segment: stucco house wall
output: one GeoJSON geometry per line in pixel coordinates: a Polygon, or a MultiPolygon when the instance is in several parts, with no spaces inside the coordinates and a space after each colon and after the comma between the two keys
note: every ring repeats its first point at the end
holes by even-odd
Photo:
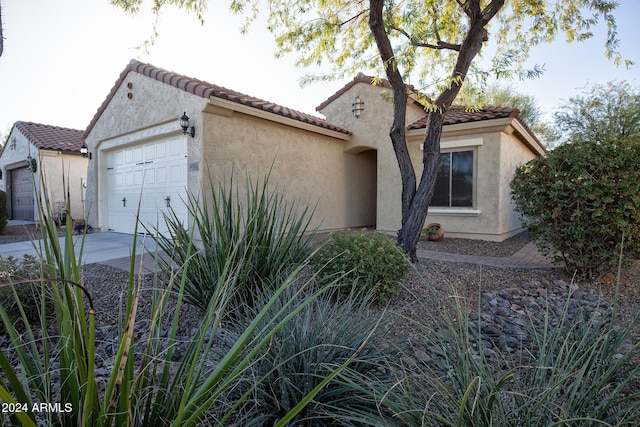
{"type": "MultiPolygon", "coordinates": [[[[393,110],[389,83],[384,81],[372,86],[370,77],[359,75],[316,108],[326,119],[313,116],[198,80],[163,70],[150,65],[133,61],[124,70],[84,134],[90,152],[87,195],[89,224],[103,230],[111,229],[114,216],[109,204],[118,205],[121,200],[109,201],[110,177],[114,155],[133,150],[141,151],[158,143],[185,146],[186,190],[200,195],[210,175],[215,183],[228,180],[233,172],[236,183],[243,183],[247,174],[254,180],[270,174],[270,184],[278,188],[290,199],[316,206],[313,227],[325,230],[375,225],[378,230],[395,234],[401,225],[401,181],[397,162],[389,136],[393,110]],[[183,134],[177,121],[184,111],[188,115],[195,130],[195,137],[183,134]],[[353,114],[357,101],[361,108],[360,115],[353,114]]],[[[520,231],[520,223],[510,200],[509,183],[517,165],[544,153],[544,148],[519,118],[517,109],[488,107],[474,112],[453,109],[445,114],[441,151],[471,150],[473,154],[473,204],[467,208],[432,207],[426,221],[441,223],[449,236],[493,240],[502,240],[520,231]]],[[[418,178],[422,170],[421,144],[424,137],[426,113],[417,96],[411,94],[407,102],[407,131],[408,147],[418,178]]],[[[159,211],[163,201],[157,202],[159,211]]],[[[153,161],[140,161],[144,165],[153,161]]]]}
{"type": "MultiPolygon", "coordinates": [[[[372,85],[369,78],[363,75],[358,75],[353,82],[318,107],[318,111],[324,115],[328,121],[342,127],[352,130],[352,136],[349,141],[344,144],[344,152],[349,154],[362,153],[368,150],[376,157],[376,228],[382,231],[395,232],[400,228],[401,196],[401,179],[397,162],[389,136],[389,132],[393,119],[393,107],[388,84],[381,82],[377,85],[372,85]],[[363,110],[359,118],[352,113],[356,96],[363,104],[363,110]]],[[[407,124],[411,123],[424,115],[424,111],[411,97],[407,103],[407,124]]]]}
{"type": "MultiPolygon", "coordinates": [[[[107,183],[106,173],[107,167],[107,155],[115,150],[172,138],[181,138],[187,141],[189,164],[187,175],[189,189],[198,189],[202,178],[200,166],[202,147],[203,125],[198,113],[205,108],[207,100],[196,96],[135,72],[127,68],[123,72],[92,122],[85,133],[85,138],[90,154],[87,176],[88,185],[86,194],[87,220],[92,227],[104,231],[112,228],[108,222],[107,183]],[[182,134],[182,130],[178,125],[178,118],[185,112],[191,117],[190,123],[196,128],[195,138],[182,134]]],[[[131,200],[135,203],[143,194],[131,194],[131,200]]]]}
{"type": "MultiPolygon", "coordinates": [[[[473,118],[468,121],[444,125],[441,141],[441,153],[472,149],[474,158],[473,207],[457,208],[431,207],[425,223],[437,222],[442,225],[448,236],[501,241],[522,231],[520,220],[511,200],[509,184],[515,172],[515,168],[537,156],[544,155],[544,149],[526,127],[515,117],[496,118],[485,117],[473,118]]],[[[353,130],[353,136],[345,146],[345,152],[356,152],[366,149],[373,149],[377,154],[377,206],[376,225],[378,230],[395,234],[401,227],[401,179],[396,159],[389,136],[389,130],[392,123],[393,107],[390,101],[391,92],[388,83],[383,81],[378,86],[371,85],[371,78],[360,74],[349,84],[318,107],[318,111],[325,115],[328,121],[353,130]],[[364,104],[364,110],[359,118],[349,113],[357,95],[364,104]]],[[[425,135],[424,126],[407,130],[407,147],[419,181],[423,169],[421,145],[425,135]]],[[[426,114],[422,105],[410,94],[407,104],[407,127],[424,118],[426,114]]]]}
{"type": "Polygon", "coordinates": [[[296,200],[316,209],[311,226],[326,230],[375,224],[375,214],[370,205],[375,206],[375,163],[364,154],[344,154],[343,149],[344,140],[236,111],[216,109],[214,113],[203,115],[204,129],[203,159],[216,183],[228,179],[233,170],[235,181],[242,184],[247,173],[254,180],[269,175],[269,184],[281,190],[291,201],[296,200]]]}
{"type": "Polygon", "coordinates": [[[371,153],[344,154],[343,144],[349,137],[348,132],[329,125],[321,119],[308,119],[293,111],[277,114],[254,106],[265,102],[247,96],[247,102],[235,102],[242,95],[202,82],[156,69],[134,61],[123,72],[85,133],[91,157],[88,170],[87,204],[91,207],[88,217],[91,225],[104,231],[113,228],[109,221],[108,182],[105,171],[109,168],[107,158],[110,152],[168,138],[185,138],[188,146],[188,191],[199,195],[210,173],[214,181],[228,180],[233,169],[236,183],[243,183],[247,172],[252,179],[264,177],[270,170],[270,184],[281,188],[288,199],[316,206],[312,226],[324,230],[375,224],[375,159],[371,153]],[[185,111],[195,127],[195,137],[183,136],[177,120],[185,111]],[[222,98],[230,94],[234,100],[222,98]]]}
{"type": "Polygon", "coordinates": [[[50,204],[53,215],[65,210],[65,203],[68,194],[72,219],[84,219],[84,198],[86,182],[87,159],[80,155],[80,148],[82,131],[28,122],[16,122],[13,127],[0,156],[0,170],[2,174],[0,181],[0,188],[7,193],[9,213],[12,213],[12,185],[11,180],[12,172],[18,169],[23,169],[29,165],[27,158],[34,159],[36,172],[32,173],[33,197],[34,201],[32,217],[36,222],[39,218],[39,200],[44,201],[45,192],[50,204]],[[45,183],[44,187],[40,180],[40,175],[45,183]]]}

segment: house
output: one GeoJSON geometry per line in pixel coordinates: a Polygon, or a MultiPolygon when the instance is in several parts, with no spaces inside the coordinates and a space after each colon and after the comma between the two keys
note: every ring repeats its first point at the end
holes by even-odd
{"type": "Polygon", "coordinates": [[[65,201],[69,195],[72,218],[85,218],[83,202],[86,184],[87,159],[81,153],[83,131],[29,122],[17,121],[13,126],[0,155],[0,189],[7,193],[7,199],[9,218],[18,220],[37,221],[39,217],[39,200],[44,200],[45,191],[54,214],[61,218],[66,214],[65,201]],[[42,186],[38,177],[41,171],[46,186],[42,186]]]}
{"type": "MultiPolygon", "coordinates": [[[[297,111],[222,87],[132,60],[121,74],[84,134],[89,153],[87,200],[88,223],[96,229],[133,233],[136,217],[163,230],[162,214],[170,205],[188,228],[190,219],[183,202],[188,192],[202,195],[203,186],[209,179],[226,180],[234,170],[237,182],[246,172],[254,179],[270,172],[270,183],[279,187],[289,196],[316,206],[313,225],[322,230],[369,226],[392,233],[400,228],[400,180],[398,168],[388,135],[392,117],[392,104],[380,93],[388,90],[385,82],[372,86],[370,77],[359,75],[318,107],[325,119],[297,111]]],[[[509,197],[509,183],[516,166],[544,153],[544,148],[518,116],[518,110],[493,107],[474,112],[456,111],[447,113],[442,142],[443,158],[436,201],[427,220],[441,223],[449,235],[492,240],[502,240],[520,231],[520,223],[509,197]]],[[[408,103],[408,146],[418,170],[421,164],[420,142],[424,134],[424,109],[415,96],[408,103]]]]}

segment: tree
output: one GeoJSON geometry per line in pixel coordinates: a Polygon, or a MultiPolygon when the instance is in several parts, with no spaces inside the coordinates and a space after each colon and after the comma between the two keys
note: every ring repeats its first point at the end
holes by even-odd
{"type": "Polygon", "coordinates": [[[520,117],[539,138],[546,142],[552,137],[553,133],[551,127],[543,118],[543,112],[537,103],[536,99],[531,95],[519,93],[510,85],[501,85],[497,83],[493,83],[480,90],[473,86],[464,85],[455,101],[456,104],[481,107],[487,105],[515,108],[519,109],[520,113],[520,117]]]}
{"type": "Polygon", "coordinates": [[[585,140],[599,142],[615,139],[622,141],[640,138],[640,86],[634,88],[629,83],[613,81],[603,85],[593,85],[585,87],[582,92],[561,105],[559,112],[555,113],[554,118],[559,143],[578,140],[585,140]]]}
{"type": "MultiPolygon", "coordinates": [[[[324,0],[268,0],[269,28],[275,35],[280,55],[293,52],[299,56],[298,65],[306,66],[329,61],[336,72],[329,77],[339,78],[363,69],[374,69],[384,74],[392,86],[394,113],[390,136],[400,170],[402,185],[402,226],[398,233],[398,242],[412,259],[416,260],[415,250],[432,196],[439,162],[439,146],[444,114],[451,106],[467,76],[479,72],[472,64],[493,33],[498,48],[492,62],[492,71],[497,77],[530,76],[540,73],[539,67],[528,71],[521,66],[532,46],[553,40],[561,31],[569,41],[583,40],[592,36],[591,28],[602,18],[607,24],[606,54],[617,63],[624,61],[616,50],[618,42],[613,12],[618,4],[609,0],[557,0],[552,2],[539,0],[324,0]],[[405,135],[407,88],[405,82],[412,75],[420,80],[428,115],[423,154],[423,171],[419,184],[407,149],[405,135]]],[[[257,16],[257,11],[266,4],[263,0],[231,0],[232,11],[247,14],[249,21],[257,16]]],[[[206,0],[154,0],[154,9],[157,13],[164,4],[173,4],[200,14],[206,6],[206,0]]],[[[130,10],[136,10],[144,0],[110,0],[130,10]]]]}

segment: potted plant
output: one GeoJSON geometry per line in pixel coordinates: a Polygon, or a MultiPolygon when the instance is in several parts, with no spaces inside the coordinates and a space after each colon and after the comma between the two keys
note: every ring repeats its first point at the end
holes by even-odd
{"type": "Polygon", "coordinates": [[[441,225],[442,224],[436,223],[429,223],[422,231],[423,235],[427,236],[428,240],[433,241],[441,241],[444,236],[444,230],[441,225]]]}

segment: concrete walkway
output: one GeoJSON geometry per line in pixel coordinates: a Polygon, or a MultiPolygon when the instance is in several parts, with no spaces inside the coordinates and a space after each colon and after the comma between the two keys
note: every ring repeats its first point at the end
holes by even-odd
{"type": "MultiPolygon", "coordinates": [[[[529,243],[511,257],[494,257],[465,255],[435,251],[417,250],[417,256],[421,259],[476,264],[502,268],[556,268],[560,267],[541,255],[533,243],[529,243]]],[[[99,263],[111,266],[129,272],[132,241],[132,235],[109,232],[102,233],[92,233],[85,236],[84,247],[82,258],[84,264],[99,263]]],[[[155,243],[151,237],[139,236],[136,254],[136,264],[139,268],[142,261],[144,270],[153,272],[154,266],[153,254],[148,253],[155,251],[155,243]]],[[[0,245],[0,257],[14,256],[19,258],[26,254],[36,254],[37,242],[27,241],[0,245]]],[[[80,245],[81,236],[74,236],[74,246],[77,253],[80,245]]],[[[62,246],[64,246],[63,236],[60,240],[62,246]]]]}
{"type": "Polygon", "coordinates": [[[562,265],[553,264],[550,259],[546,258],[539,252],[534,243],[529,243],[510,257],[496,257],[465,255],[452,253],[423,250],[418,250],[417,255],[419,259],[434,260],[450,262],[465,263],[484,265],[493,267],[518,269],[519,268],[527,269],[538,268],[558,268],[562,265]]]}

